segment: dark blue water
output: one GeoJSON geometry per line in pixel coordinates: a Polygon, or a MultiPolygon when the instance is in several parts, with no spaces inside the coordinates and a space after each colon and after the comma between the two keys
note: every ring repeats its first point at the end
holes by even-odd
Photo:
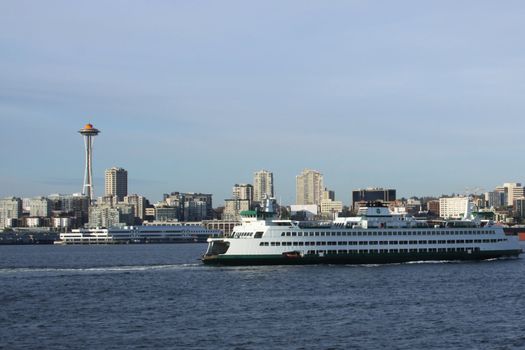
{"type": "Polygon", "coordinates": [[[0,246],[0,348],[13,349],[339,349],[525,349],[525,259],[483,262],[449,263],[418,263],[380,266],[212,267],[202,266],[197,259],[205,249],[204,244],[165,245],[75,246],[0,246]]]}

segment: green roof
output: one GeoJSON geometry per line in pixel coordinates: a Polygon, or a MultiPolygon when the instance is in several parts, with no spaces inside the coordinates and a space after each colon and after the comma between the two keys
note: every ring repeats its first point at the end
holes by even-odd
{"type": "Polygon", "coordinates": [[[255,216],[257,215],[257,211],[251,210],[247,210],[245,211],[241,211],[240,214],[242,216],[255,216]]]}

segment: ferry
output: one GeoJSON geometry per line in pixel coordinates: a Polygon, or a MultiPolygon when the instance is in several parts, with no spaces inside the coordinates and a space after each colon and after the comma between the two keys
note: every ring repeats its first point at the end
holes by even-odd
{"type": "Polygon", "coordinates": [[[70,232],[60,234],[59,239],[53,243],[59,245],[76,244],[109,244],[132,243],[204,243],[208,238],[222,236],[222,231],[218,230],[211,230],[200,226],[178,225],[171,225],[153,226],[146,225],[142,226],[130,226],[106,228],[80,229],[75,229],[70,232]]]}
{"type": "Polygon", "coordinates": [[[400,263],[416,261],[437,261],[480,260],[517,257],[522,253],[517,237],[505,235],[502,227],[495,225],[491,222],[484,222],[472,216],[472,207],[468,202],[464,219],[432,223],[393,213],[381,203],[369,203],[359,209],[356,217],[344,217],[324,222],[303,222],[276,219],[274,209],[275,201],[266,200],[263,211],[241,211],[241,225],[235,227],[230,237],[209,238],[207,251],[202,258],[203,264],[218,265],[282,265],[317,264],[373,264],[400,263]]]}

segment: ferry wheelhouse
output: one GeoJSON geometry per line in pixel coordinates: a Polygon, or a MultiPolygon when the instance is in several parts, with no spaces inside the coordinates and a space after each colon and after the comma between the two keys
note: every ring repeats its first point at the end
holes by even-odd
{"type": "Polygon", "coordinates": [[[367,206],[360,208],[357,217],[338,218],[333,221],[321,222],[302,222],[275,219],[272,201],[267,200],[264,211],[245,211],[241,213],[241,225],[236,226],[229,237],[208,239],[208,248],[201,260],[206,264],[234,265],[309,264],[370,264],[397,263],[415,261],[479,260],[518,256],[522,252],[517,237],[505,235],[502,228],[489,222],[482,225],[481,221],[471,216],[469,207],[463,220],[445,221],[434,224],[391,213],[388,208],[379,203],[371,203],[367,206]]]}

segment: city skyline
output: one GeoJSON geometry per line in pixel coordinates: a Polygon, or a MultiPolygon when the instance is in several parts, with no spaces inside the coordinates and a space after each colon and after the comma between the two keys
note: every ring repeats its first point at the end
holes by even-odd
{"type": "Polygon", "coordinates": [[[0,48],[5,54],[0,57],[0,120],[3,126],[0,151],[2,162],[0,196],[34,197],[42,194],[79,192],[84,164],[83,145],[75,131],[88,122],[104,131],[95,141],[93,168],[96,197],[103,195],[104,170],[117,165],[129,171],[129,193],[139,193],[156,202],[165,192],[178,191],[213,193],[216,205],[231,196],[231,187],[236,183],[252,183],[253,172],[264,168],[274,173],[275,196],[284,203],[295,202],[295,177],[304,168],[320,170],[338,199],[348,204],[353,189],[369,187],[396,188],[400,197],[462,193],[466,187],[480,186],[488,190],[504,182],[525,182],[525,165],[519,161],[521,130],[525,127],[523,93],[525,50],[518,44],[525,33],[522,23],[525,7],[521,2],[493,3],[468,1],[422,4],[411,0],[392,3],[334,2],[275,2],[253,3],[233,2],[108,4],[96,1],[81,5],[61,1],[41,3],[20,1],[0,3],[0,48]]]}

